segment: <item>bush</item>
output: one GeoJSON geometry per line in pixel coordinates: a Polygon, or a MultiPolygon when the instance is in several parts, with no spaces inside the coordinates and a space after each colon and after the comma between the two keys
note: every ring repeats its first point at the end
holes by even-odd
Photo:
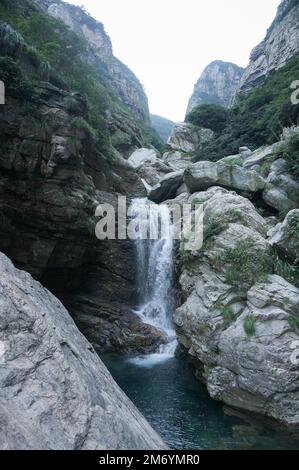
{"type": "Polygon", "coordinates": [[[233,248],[228,248],[222,252],[218,252],[213,258],[213,262],[216,268],[220,270],[224,269],[226,282],[232,285],[244,284],[250,286],[261,280],[263,280],[266,275],[273,273],[273,259],[270,253],[264,252],[256,249],[254,243],[247,241],[238,241],[233,248]]]}
{"type": "Polygon", "coordinates": [[[26,76],[21,69],[14,60],[9,57],[0,57],[0,80],[4,82],[6,88],[6,92],[8,92],[13,96],[23,100],[29,100],[34,94],[34,89],[33,84],[26,76]]]}
{"type": "Polygon", "coordinates": [[[199,127],[208,128],[212,130],[216,133],[221,133],[225,129],[228,119],[228,110],[222,106],[211,104],[204,104],[196,107],[187,115],[186,121],[194,125],[199,127]]]}
{"type": "Polygon", "coordinates": [[[299,133],[295,133],[279,146],[275,153],[285,159],[289,164],[289,169],[293,176],[299,179],[299,133]]]}
{"type": "Polygon", "coordinates": [[[298,330],[299,328],[299,316],[291,315],[288,320],[288,322],[291,328],[295,330],[298,330]]]}
{"type": "Polygon", "coordinates": [[[222,308],[222,313],[224,321],[224,326],[228,327],[229,326],[236,320],[236,315],[233,311],[231,307],[227,306],[226,306],[222,308]]]}
{"type": "Polygon", "coordinates": [[[244,320],[243,326],[245,331],[248,336],[253,336],[256,332],[256,325],[254,317],[251,315],[247,315],[244,320]]]}

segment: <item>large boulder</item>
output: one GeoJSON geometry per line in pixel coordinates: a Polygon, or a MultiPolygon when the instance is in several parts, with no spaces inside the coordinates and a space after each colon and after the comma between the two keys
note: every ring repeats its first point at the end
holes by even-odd
{"type": "Polygon", "coordinates": [[[297,208],[299,205],[299,184],[298,180],[293,178],[293,177],[288,171],[288,166],[286,161],[282,159],[277,159],[272,163],[263,194],[264,201],[271,207],[283,213],[286,213],[293,209],[297,208]]]}
{"type": "Polygon", "coordinates": [[[180,280],[182,304],[176,311],[174,316],[179,342],[194,360],[198,377],[206,383],[211,397],[234,408],[269,416],[289,426],[299,427],[299,395],[298,391],[299,371],[298,363],[294,357],[294,349],[299,340],[296,323],[299,312],[299,290],[280,277],[271,275],[273,268],[273,259],[266,236],[268,224],[258,213],[251,202],[237,194],[220,187],[213,187],[205,191],[192,194],[189,198],[189,203],[203,204],[204,214],[204,247],[198,252],[184,252],[182,245],[180,250],[182,269],[180,280]]]}
{"type": "Polygon", "coordinates": [[[205,143],[213,139],[214,135],[213,131],[209,129],[199,128],[187,123],[177,123],[174,127],[170,136],[167,143],[171,148],[173,150],[191,153],[195,152],[198,149],[205,143]]]}
{"type": "Polygon", "coordinates": [[[270,230],[268,234],[270,238],[269,243],[274,246],[276,246],[281,250],[291,259],[298,262],[299,260],[299,209],[296,209],[289,212],[283,222],[278,224],[272,229],[270,230]]]}
{"type": "Polygon", "coordinates": [[[143,164],[148,163],[154,164],[157,160],[157,155],[155,151],[151,149],[143,148],[137,150],[130,156],[128,160],[129,162],[133,167],[133,168],[137,169],[143,165],[143,164]]]}
{"type": "Polygon", "coordinates": [[[272,417],[286,425],[298,429],[299,425],[299,368],[295,349],[298,349],[299,339],[298,331],[291,329],[289,320],[293,315],[299,315],[299,290],[278,276],[270,276],[267,282],[254,285],[247,295],[246,305],[241,314],[231,326],[222,332],[217,343],[218,348],[217,361],[215,365],[206,368],[205,372],[209,393],[214,399],[223,401],[231,406],[272,417]],[[244,323],[249,315],[255,325],[255,333],[249,337],[244,328],[244,323]]]}
{"type": "Polygon", "coordinates": [[[193,160],[191,156],[190,155],[180,151],[169,151],[171,152],[166,152],[163,156],[163,161],[167,164],[174,170],[184,170],[190,166],[193,162],[193,160]]]}
{"type": "Polygon", "coordinates": [[[263,190],[265,186],[266,182],[258,173],[253,170],[247,170],[237,165],[233,165],[223,162],[212,162],[208,161],[204,162],[201,161],[192,165],[185,170],[184,180],[190,192],[193,192],[205,190],[212,186],[221,186],[246,192],[255,193],[263,190]]]}
{"type": "Polygon", "coordinates": [[[164,177],[161,181],[150,190],[149,195],[149,199],[154,202],[159,203],[172,198],[176,196],[177,191],[183,183],[184,175],[184,170],[180,170],[175,172],[170,173],[164,177]]]}
{"type": "Polygon", "coordinates": [[[0,352],[0,386],[1,390],[0,403],[0,450],[49,450],[158,449],[165,448],[163,442],[117,385],[91,346],[78,330],[68,313],[59,301],[28,274],[17,270],[5,256],[0,253],[0,352]]]}

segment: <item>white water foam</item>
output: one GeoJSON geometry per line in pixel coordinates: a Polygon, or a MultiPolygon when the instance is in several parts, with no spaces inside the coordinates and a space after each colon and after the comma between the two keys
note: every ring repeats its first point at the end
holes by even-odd
{"type": "Polygon", "coordinates": [[[169,342],[165,345],[160,346],[156,353],[145,356],[137,357],[129,360],[130,362],[143,367],[152,367],[174,357],[175,352],[177,345],[176,335],[172,319],[172,313],[174,309],[173,286],[174,256],[174,232],[169,210],[166,205],[159,206],[145,199],[135,199],[132,204],[132,211],[135,217],[140,219],[140,224],[144,223],[144,216],[146,216],[147,226],[148,233],[157,233],[157,239],[153,240],[149,239],[136,241],[136,255],[138,278],[139,303],[140,307],[135,313],[141,318],[143,322],[151,325],[163,331],[169,337],[169,342]]]}

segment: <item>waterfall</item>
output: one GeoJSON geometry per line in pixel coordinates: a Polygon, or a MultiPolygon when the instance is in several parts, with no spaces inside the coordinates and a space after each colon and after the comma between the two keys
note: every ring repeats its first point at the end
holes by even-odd
{"type": "Polygon", "coordinates": [[[173,293],[174,267],[174,230],[171,219],[169,208],[165,205],[157,205],[146,199],[136,199],[132,202],[131,213],[139,227],[144,226],[143,235],[147,236],[147,239],[137,239],[135,242],[136,250],[138,301],[138,309],[135,313],[146,323],[152,325],[166,333],[169,339],[169,343],[160,347],[158,353],[154,355],[150,355],[151,360],[159,361],[173,356],[177,345],[176,336],[172,318],[175,302],[173,293]]]}

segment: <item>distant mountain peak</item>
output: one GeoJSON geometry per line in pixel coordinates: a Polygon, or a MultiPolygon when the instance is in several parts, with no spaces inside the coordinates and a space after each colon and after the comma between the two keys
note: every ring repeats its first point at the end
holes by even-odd
{"type": "Polygon", "coordinates": [[[244,72],[244,69],[233,63],[219,60],[215,60],[206,67],[194,87],[194,91],[189,101],[187,111],[187,115],[191,112],[193,108],[201,104],[218,104],[226,107],[230,106],[236,90],[239,84],[241,78],[244,72]]]}

